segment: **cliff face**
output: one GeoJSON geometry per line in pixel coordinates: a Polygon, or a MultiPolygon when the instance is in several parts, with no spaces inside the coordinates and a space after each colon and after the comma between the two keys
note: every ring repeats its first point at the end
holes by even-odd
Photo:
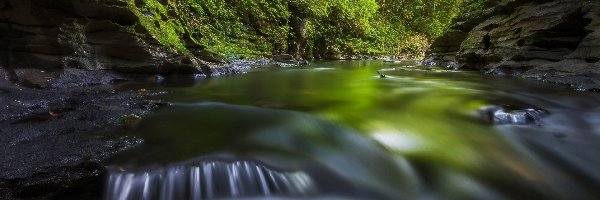
{"type": "MultiPolygon", "coordinates": [[[[190,73],[210,73],[209,69],[200,59],[203,55],[198,46],[186,45],[186,53],[179,52],[160,42],[160,35],[155,34],[141,23],[140,15],[154,16],[151,12],[143,13],[137,7],[144,7],[145,1],[121,0],[0,0],[0,65],[11,68],[29,68],[50,69],[68,67],[88,69],[110,69],[118,71],[142,73],[173,73],[177,72],[190,73]]],[[[156,23],[159,29],[161,23],[156,23]]]]}
{"type": "Polygon", "coordinates": [[[505,75],[522,76],[550,82],[569,84],[580,90],[587,90],[600,89],[600,1],[548,0],[489,0],[485,2],[485,10],[457,19],[455,23],[446,34],[435,41],[426,56],[425,63],[431,65],[444,65],[456,68],[480,70],[496,75],[505,75]]]}

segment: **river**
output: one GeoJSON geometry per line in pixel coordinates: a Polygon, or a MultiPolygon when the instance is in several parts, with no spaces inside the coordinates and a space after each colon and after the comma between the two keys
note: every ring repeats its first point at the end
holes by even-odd
{"type": "Polygon", "coordinates": [[[182,82],[167,78],[162,86],[169,94],[160,98],[169,104],[124,133],[143,139],[143,144],[112,159],[106,185],[105,199],[305,199],[580,199],[599,198],[600,179],[600,94],[574,91],[565,86],[548,84],[532,80],[491,77],[476,72],[456,71],[420,66],[416,62],[387,63],[380,61],[335,61],[315,63],[305,67],[289,68],[268,67],[257,68],[236,76],[182,82]]]}

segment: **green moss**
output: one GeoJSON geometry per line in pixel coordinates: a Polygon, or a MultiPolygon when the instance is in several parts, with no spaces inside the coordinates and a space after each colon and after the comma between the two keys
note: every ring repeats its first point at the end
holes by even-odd
{"type": "MultiPolygon", "coordinates": [[[[168,1],[150,0],[144,1],[124,0],[139,19],[139,23],[159,42],[172,51],[181,54],[192,54],[186,47],[191,45],[198,46],[212,55],[218,55],[222,58],[233,59],[237,58],[260,57],[265,55],[286,53],[291,46],[305,43],[304,57],[328,58],[341,55],[400,56],[410,55],[415,56],[422,55],[432,40],[443,33],[451,23],[451,19],[463,10],[461,6],[463,0],[434,0],[430,1],[414,0],[391,0],[387,1],[361,0],[243,0],[236,1],[222,0],[172,0],[168,1]],[[303,36],[298,36],[298,21],[303,21],[307,23],[300,31],[303,36]]],[[[469,5],[469,9],[477,9],[482,0],[477,0],[469,5]]]]}
{"type": "Polygon", "coordinates": [[[136,7],[134,0],[129,0],[128,5],[129,7],[139,19],[139,23],[159,42],[174,52],[184,54],[192,54],[186,48],[183,41],[181,40],[180,35],[183,35],[185,29],[183,27],[176,19],[175,17],[168,17],[168,6],[163,5],[156,0],[149,0],[143,1],[144,6],[136,7]]]}

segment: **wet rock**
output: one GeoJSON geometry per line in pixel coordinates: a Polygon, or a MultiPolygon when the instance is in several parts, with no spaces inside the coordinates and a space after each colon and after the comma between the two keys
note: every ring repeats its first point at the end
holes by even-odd
{"type": "Polygon", "coordinates": [[[120,152],[140,144],[140,139],[110,135],[105,132],[120,125],[119,118],[124,115],[132,114],[143,116],[160,106],[160,102],[153,102],[144,100],[151,92],[142,93],[134,91],[115,92],[107,82],[120,78],[105,71],[90,71],[77,69],[58,72],[49,89],[22,88],[5,93],[0,93],[0,153],[2,160],[0,167],[0,199],[89,199],[88,194],[95,198],[101,196],[101,190],[103,169],[102,162],[116,153],[120,152]],[[79,79],[83,83],[72,82],[79,79]]]}
{"type": "Polygon", "coordinates": [[[300,60],[299,63],[299,65],[309,65],[310,64],[308,60],[302,59],[304,60],[300,60]]]}
{"type": "Polygon", "coordinates": [[[127,78],[107,70],[90,70],[69,68],[64,70],[59,70],[47,71],[38,69],[28,68],[26,69],[16,69],[17,83],[21,86],[29,88],[35,88],[39,89],[48,88],[67,88],[102,85],[108,85],[116,82],[128,80],[127,78]]]}
{"type": "Polygon", "coordinates": [[[488,74],[500,76],[517,76],[521,75],[526,72],[530,69],[540,66],[552,63],[554,63],[550,61],[538,59],[533,60],[525,61],[518,62],[509,60],[507,61],[503,61],[487,66],[489,67],[486,72],[488,74]]]}
{"type": "Polygon", "coordinates": [[[273,56],[273,60],[278,61],[276,62],[292,63],[296,62],[296,60],[292,55],[286,54],[280,54],[282,55],[277,55],[273,56]]]}
{"type": "Polygon", "coordinates": [[[54,173],[40,172],[35,174],[28,179],[16,179],[10,180],[8,186],[14,188],[13,197],[24,199],[30,198],[37,199],[43,198],[68,199],[85,199],[94,198],[102,195],[102,186],[104,182],[104,176],[106,171],[103,165],[97,161],[85,161],[75,165],[56,168],[55,170],[61,173],[54,173]],[[57,193],[54,197],[46,196],[50,193],[57,193]],[[65,185],[69,185],[73,187],[65,187],[65,185]]]}
{"type": "Polygon", "coordinates": [[[600,89],[600,63],[589,63],[583,60],[573,59],[568,59],[563,61],[541,65],[531,70],[527,71],[523,74],[524,76],[541,80],[556,83],[568,84],[578,90],[596,90],[600,89]]]}
{"type": "Polygon", "coordinates": [[[382,60],[383,62],[392,63],[400,63],[403,61],[401,60],[392,59],[388,58],[386,58],[382,60]]]}
{"type": "Polygon", "coordinates": [[[460,69],[460,67],[457,63],[453,62],[449,62],[446,66],[446,69],[452,70],[456,70],[460,69]]]}
{"type": "Polygon", "coordinates": [[[262,58],[256,59],[243,59],[231,61],[227,63],[223,64],[215,65],[211,65],[207,68],[210,73],[202,73],[211,75],[206,77],[212,77],[227,76],[237,74],[245,73],[252,68],[267,67],[291,67],[301,65],[302,63],[308,61],[299,61],[300,64],[294,63],[296,64],[289,64],[276,61],[272,59],[262,58]]]}
{"type": "Polygon", "coordinates": [[[26,87],[33,88],[45,88],[49,87],[50,83],[55,78],[53,73],[48,73],[45,71],[37,69],[18,69],[14,71],[16,71],[16,76],[17,74],[19,84],[26,87]]]}
{"type": "Polygon", "coordinates": [[[549,112],[542,109],[524,108],[518,108],[510,106],[487,106],[489,107],[484,107],[478,110],[478,113],[480,117],[484,122],[497,125],[502,125],[506,124],[511,125],[540,125],[542,124],[540,120],[545,116],[549,114],[549,112]]]}
{"type": "Polygon", "coordinates": [[[280,54],[282,55],[277,55],[273,56],[272,60],[276,63],[273,64],[280,66],[281,67],[290,67],[302,65],[307,65],[310,63],[306,60],[302,59],[298,59],[294,58],[294,56],[287,54],[280,54]]]}
{"type": "Polygon", "coordinates": [[[106,70],[94,70],[72,69],[66,69],[61,71],[55,80],[50,84],[54,88],[67,88],[89,86],[104,85],[108,85],[115,82],[128,80],[127,78],[106,70]]]}
{"type": "Polygon", "coordinates": [[[494,75],[502,75],[534,77],[543,76],[540,80],[558,83],[569,84],[580,89],[600,89],[600,79],[592,74],[600,74],[600,68],[596,64],[600,59],[600,8],[600,2],[589,1],[551,0],[546,1],[504,0],[488,0],[483,4],[487,6],[476,13],[465,13],[463,17],[458,17],[449,31],[435,41],[427,53],[424,64],[444,66],[454,61],[461,69],[472,69],[485,71],[494,75]]]}
{"type": "Polygon", "coordinates": [[[379,74],[379,78],[387,78],[387,76],[378,71],[376,72],[379,74]]]}
{"type": "Polygon", "coordinates": [[[16,76],[11,74],[13,72],[10,72],[5,69],[1,66],[0,67],[0,93],[8,92],[9,90],[14,89],[17,87],[13,82],[14,81],[15,81],[13,76],[16,76]]]}

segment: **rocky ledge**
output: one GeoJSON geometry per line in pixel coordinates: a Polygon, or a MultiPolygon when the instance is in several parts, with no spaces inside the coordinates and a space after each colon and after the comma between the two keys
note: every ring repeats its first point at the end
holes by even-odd
{"type": "Polygon", "coordinates": [[[103,162],[111,156],[141,143],[140,139],[114,134],[111,130],[125,127],[122,116],[143,116],[160,106],[159,102],[147,100],[149,97],[160,94],[144,90],[119,89],[119,85],[134,81],[135,80],[109,71],[93,71],[77,69],[70,69],[50,72],[37,69],[19,69],[15,71],[19,79],[28,84],[16,85],[6,79],[6,72],[0,68],[0,154],[2,158],[0,165],[0,199],[94,199],[102,196],[104,168],[103,162]]]}
{"type": "Polygon", "coordinates": [[[484,71],[488,74],[527,77],[555,83],[568,84],[579,90],[600,90],[600,1],[546,0],[486,0],[483,10],[469,12],[458,18],[448,32],[434,42],[427,54],[424,62],[429,65],[442,65],[455,68],[484,71]]]}
{"type": "MultiPolygon", "coordinates": [[[[209,68],[198,60],[193,55],[183,56],[159,43],[146,29],[138,23],[139,19],[129,6],[127,1],[113,0],[94,1],[76,0],[0,0],[0,56],[1,66],[15,68],[26,68],[53,69],[67,67],[86,69],[109,69],[117,71],[144,73],[166,73],[187,72],[198,73],[209,68]]],[[[194,52],[201,54],[200,50],[194,52]]]]}

